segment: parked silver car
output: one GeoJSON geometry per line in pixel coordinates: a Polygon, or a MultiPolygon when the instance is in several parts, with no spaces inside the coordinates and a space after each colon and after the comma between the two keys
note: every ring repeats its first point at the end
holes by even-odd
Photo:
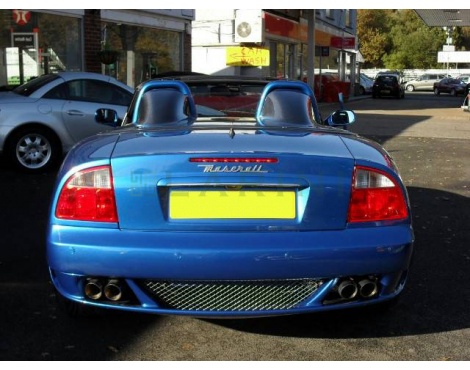
{"type": "Polygon", "coordinates": [[[469,82],[470,84],[470,75],[462,74],[464,75],[459,75],[457,78],[462,81],[468,84],[469,82]]]}
{"type": "Polygon", "coordinates": [[[8,92],[0,92],[0,152],[10,162],[19,168],[32,172],[45,170],[55,163],[79,141],[84,138],[106,130],[106,126],[97,122],[96,117],[102,108],[112,109],[118,113],[118,118],[122,119],[131,101],[134,89],[109,76],[95,73],[83,72],[62,72],[57,74],[48,74],[34,79],[8,92]]]}
{"type": "Polygon", "coordinates": [[[370,78],[366,75],[362,73],[360,75],[360,87],[359,87],[361,95],[367,94],[371,94],[374,82],[374,80],[370,78]]]}
{"type": "Polygon", "coordinates": [[[417,90],[424,91],[433,91],[434,82],[438,82],[447,76],[445,74],[429,73],[428,74],[424,74],[416,79],[407,81],[405,85],[405,89],[410,92],[417,90]]]}

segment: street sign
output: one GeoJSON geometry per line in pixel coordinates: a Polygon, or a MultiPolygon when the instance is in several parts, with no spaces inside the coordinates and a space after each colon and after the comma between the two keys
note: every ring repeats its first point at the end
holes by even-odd
{"type": "Polygon", "coordinates": [[[37,33],[12,33],[11,35],[11,39],[12,47],[16,47],[24,49],[37,49],[37,33]]]}
{"type": "Polygon", "coordinates": [[[17,10],[12,10],[12,14],[14,22],[19,25],[22,26],[23,26],[29,23],[31,19],[31,12],[26,10],[21,10],[15,9],[17,10]]]}
{"type": "Polygon", "coordinates": [[[329,55],[329,46],[316,46],[315,49],[315,55],[317,56],[328,57],[329,55]]]}
{"type": "Polygon", "coordinates": [[[270,56],[269,49],[260,48],[252,47],[227,47],[226,52],[226,66],[269,66],[270,56]]]}
{"type": "Polygon", "coordinates": [[[332,36],[330,42],[330,46],[339,49],[355,49],[355,38],[353,37],[338,37],[332,36]]]}

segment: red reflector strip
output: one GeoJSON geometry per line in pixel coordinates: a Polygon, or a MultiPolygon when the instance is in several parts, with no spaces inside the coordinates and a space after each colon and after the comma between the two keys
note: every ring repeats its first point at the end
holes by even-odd
{"type": "Polygon", "coordinates": [[[189,161],[193,163],[278,163],[278,158],[222,158],[218,157],[220,158],[190,158],[189,161]]]}

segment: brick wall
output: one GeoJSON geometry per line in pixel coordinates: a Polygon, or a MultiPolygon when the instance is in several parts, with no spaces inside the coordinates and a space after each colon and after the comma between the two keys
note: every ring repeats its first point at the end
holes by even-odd
{"type": "Polygon", "coordinates": [[[184,32],[183,43],[183,59],[184,57],[183,64],[183,70],[186,71],[192,71],[192,60],[191,55],[192,55],[191,51],[192,45],[192,41],[191,34],[185,33],[184,32]]]}
{"type": "Polygon", "coordinates": [[[85,9],[84,22],[84,50],[85,72],[94,72],[101,73],[101,64],[98,58],[97,54],[101,47],[101,19],[100,10],[92,9],[85,9]]]}

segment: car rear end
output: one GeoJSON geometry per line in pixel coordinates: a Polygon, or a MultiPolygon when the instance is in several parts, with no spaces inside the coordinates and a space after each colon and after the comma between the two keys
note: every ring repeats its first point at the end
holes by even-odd
{"type": "Polygon", "coordinates": [[[399,76],[393,75],[378,75],[374,81],[373,92],[373,97],[392,96],[397,98],[401,98],[403,94],[402,89],[400,82],[399,76]]]}
{"type": "Polygon", "coordinates": [[[101,135],[99,145],[93,140],[68,156],[60,174],[51,210],[48,238],[48,258],[52,280],[59,293],[71,301],[92,306],[153,313],[217,317],[291,314],[358,306],[389,301],[400,294],[405,283],[412,252],[413,235],[406,191],[388,155],[370,143],[356,140],[352,134],[302,131],[287,135],[276,132],[224,128],[204,129],[183,128],[173,131],[129,131],[116,135],[101,135]]]}

